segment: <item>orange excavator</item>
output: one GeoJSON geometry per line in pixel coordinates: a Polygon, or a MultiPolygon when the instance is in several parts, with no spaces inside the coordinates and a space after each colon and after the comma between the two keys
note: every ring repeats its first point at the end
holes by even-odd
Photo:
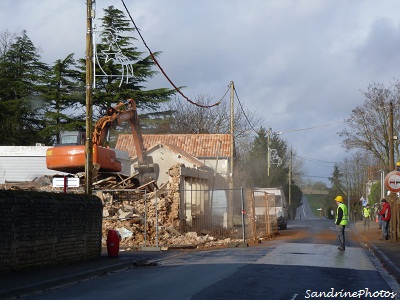
{"type": "MultiPolygon", "coordinates": [[[[126,121],[129,122],[132,132],[135,147],[139,164],[138,172],[149,174],[154,173],[154,168],[151,161],[146,154],[146,150],[143,145],[143,140],[140,128],[136,106],[136,102],[131,99],[125,102],[121,102],[115,106],[107,109],[106,115],[98,120],[95,125],[92,138],[93,144],[93,165],[97,167],[98,172],[121,172],[122,168],[121,162],[117,159],[115,151],[108,147],[108,137],[110,128],[114,128],[126,121]]],[[[65,132],[61,134],[61,143],[47,150],[46,155],[46,164],[48,169],[69,173],[78,173],[84,171],[86,159],[85,132],[73,131],[71,132],[65,132]]]]}

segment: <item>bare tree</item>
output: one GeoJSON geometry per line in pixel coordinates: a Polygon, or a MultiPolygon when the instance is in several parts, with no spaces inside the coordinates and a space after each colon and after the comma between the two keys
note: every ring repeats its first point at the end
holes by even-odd
{"type": "Polygon", "coordinates": [[[300,159],[298,155],[296,150],[292,149],[288,149],[286,156],[289,157],[288,164],[290,159],[291,159],[290,165],[291,163],[292,179],[293,181],[296,185],[301,186],[303,185],[305,172],[304,169],[304,160],[300,159]]]}
{"type": "Polygon", "coordinates": [[[366,196],[365,183],[369,180],[368,176],[368,172],[371,165],[373,166],[379,163],[373,158],[371,154],[365,151],[360,151],[350,156],[345,158],[343,162],[339,166],[339,167],[344,176],[344,180],[343,184],[347,189],[346,193],[350,193],[350,196],[358,200],[362,195],[366,196]]]}
{"type": "Polygon", "coordinates": [[[16,37],[16,35],[6,30],[7,31],[0,32],[0,60],[1,58],[5,59],[5,56],[8,51],[13,43],[16,37]]]}
{"type": "MultiPolygon", "coordinates": [[[[400,94],[400,82],[397,81],[386,88],[383,84],[374,83],[368,86],[367,92],[363,92],[365,97],[365,101],[363,105],[356,107],[352,112],[351,116],[345,121],[349,128],[340,132],[340,136],[344,137],[343,145],[347,150],[354,149],[362,149],[369,153],[378,160],[381,165],[388,169],[389,163],[389,104],[392,103],[394,107],[394,115],[399,114],[400,94]]],[[[399,158],[399,142],[394,140],[395,150],[395,155],[399,158]]],[[[394,128],[400,128],[400,118],[394,118],[394,128]]]]}
{"type": "MultiPolygon", "coordinates": [[[[171,117],[169,121],[169,133],[197,133],[226,134],[230,132],[230,105],[229,101],[222,101],[219,105],[207,108],[201,107],[179,99],[176,99],[167,104],[167,110],[171,112],[171,117]]],[[[262,123],[262,119],[254,113],[249,111],[243,111],[242,106],[235,108],[234,123],[235,147],[239,155],[246,153],[251,142],[251,136],[253,132],[253,128],[259,127],[262,123]]],[[[212,98],[207,95],[200,95],[194,100],[203,106],[209,106],[214,103],[212,98]]]]}
{"type": "Polygon", "coordinates": [[[170,128],[171,132],[176,133],[225,133],[229,132],[229,109],[226,102],[222,102],[216,106],[206,108],[201,106],[209,106],[212,104],[210,96],[200,95],[195,98],[196,103],[202,105],[198,106],[192,104],[179,98],[177,98],[169,103],[167,105],[173,116],[170,122],[170,128]]]}

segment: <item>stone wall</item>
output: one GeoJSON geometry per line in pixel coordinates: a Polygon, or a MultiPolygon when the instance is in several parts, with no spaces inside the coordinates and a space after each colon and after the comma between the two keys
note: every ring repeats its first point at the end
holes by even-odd
{"type": "Polygon", "coordinates": [[[102,223],[102,202],[98,197],[81,194],[70,194],[24,191],[0,190],[0,272],[3,272],[36,268],[51,265],[67,264],[72,262],[99,257],[101,253],[102,223]]]}

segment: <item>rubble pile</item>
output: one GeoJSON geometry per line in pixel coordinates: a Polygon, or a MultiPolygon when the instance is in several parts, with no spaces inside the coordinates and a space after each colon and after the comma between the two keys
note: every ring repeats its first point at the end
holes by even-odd
{"type": "MultiPolygon", "coordinates": [[[[103,215],[103,243],[105,246],[108,231],[113,228],[120,233],[121,237],[120,245],[129,247],[143,245],[146,237],[146,244],[154,245],[156,241],[156,209],[155,198],[146,197],[142,194],[138,194],[144,197],[138,200],[131,200],[113,201],[112,195],[110,201],[104,202],[103,215]]],[[[158,199],[157,207],[158,207],[157,217],[159,226],[158,231],[159,237],[167,236],[169,232],[164,232],[166,227],[177,227],[178,219],[174,220],[173,214],[171,212],[172,203],[169,198],[158,199]]],[[[135,192],[126,192],[130,194],[135,192]]]]}
{"type": "Polygon", "coordinates": [[[206,232],[200,235],[192,231],[184,233],[179,232],[180,176],[179,171],[181,166],[178,163],[169,169],[170,180],[168,184],[161,187],[156,192],[144,193],[139,190],[135,191],[103,192],[98,195],[103,201],[103,220],[102,245],[106,248],[107,240],[107,235],[109,230],[117,230],[121,237],[120,242],[121,247],[131,248],[146,246],[196,245],[200,248],[204,248],[224,246],[235,242],[235,240],[229,239],[219,240],[213,236],[206,232]],[[155,221],[158,220],[158,229],[155,221]]]}
{"type": "Polygon", "coordinates": [[[170,177],[170,182],[162,187],[156,192],[145,193],[141,191],[125,191],[109,193],[109,192],[98,195],[103,200],[103,246],[106,245],[107,234],[110,229],[117,230],[121,237],[120,246],[129,247],[142,246],[146,239],[146,245],[156,245],[157,236],[159,244],[171,244],[171,238],[183,238],[177,229],[179,226],[179,203],[180,199],[179,192],[179,164],[171,167],[169,171],[170,177]],[[158,229],[155,221],[158,220],[158,229]],[[169,188],[164,190],[165,186],[169,188]]]}

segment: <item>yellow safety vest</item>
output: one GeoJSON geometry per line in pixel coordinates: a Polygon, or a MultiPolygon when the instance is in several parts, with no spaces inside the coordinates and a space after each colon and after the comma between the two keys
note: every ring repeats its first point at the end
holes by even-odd
{"type": "Polygon", "coordinates": [[[364,206],[363,212],[363,216],[366,217],[370,217],[370,212],[371,212],[369,208],[365,207],[364,206]]]}
{"type": "Polygon", "coordinates": [[[343,215],[340,223],[338,224],[341,225],[347,225],[348,223],[348,211],[346,205],[345,205],[342,203],[338,205],[336,216],[336,220],[335,224],[337,222],[338,212],[339,212],[339,208],[341,208],[343,212],[343,215]]]}

